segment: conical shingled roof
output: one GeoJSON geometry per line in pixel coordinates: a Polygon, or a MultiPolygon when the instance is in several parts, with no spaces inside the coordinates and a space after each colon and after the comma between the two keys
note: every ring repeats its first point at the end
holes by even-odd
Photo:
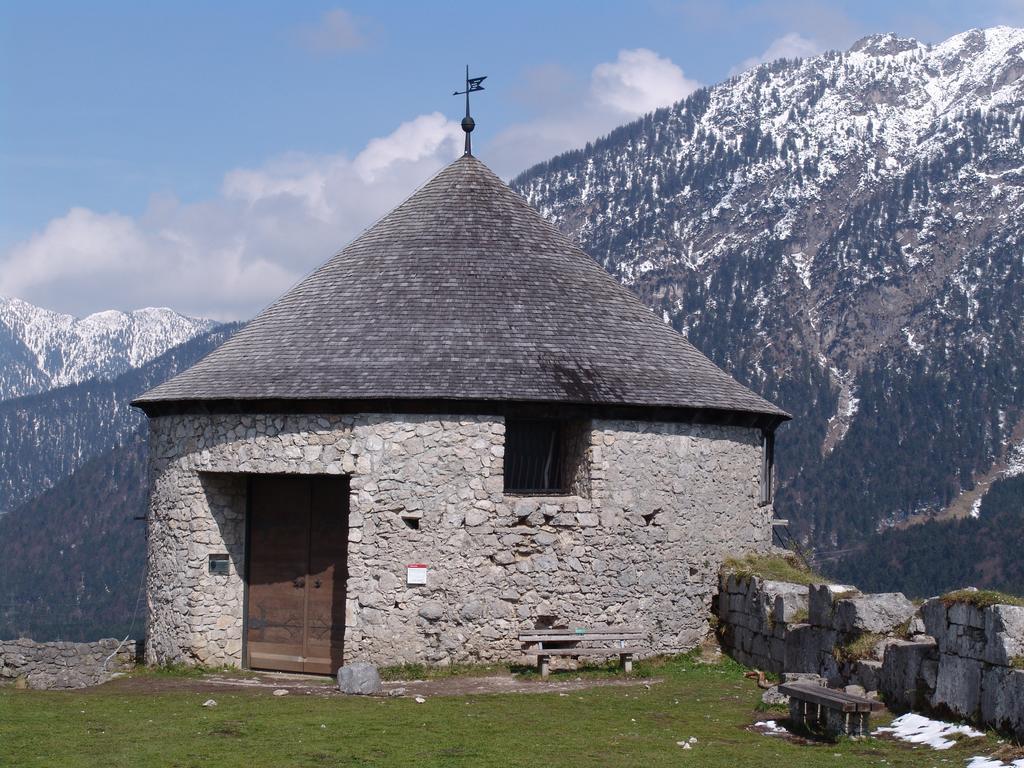
{"type": "Polygon", "coordinates": [[[621,405],[735,411],[783,417],[787,414],[729,377],[526,203],[475,157],[465,155],[448,166],[410,197],[197,364],[134,401],[145,410],[163,404],[218,401],[469,400],[621,405]]]}

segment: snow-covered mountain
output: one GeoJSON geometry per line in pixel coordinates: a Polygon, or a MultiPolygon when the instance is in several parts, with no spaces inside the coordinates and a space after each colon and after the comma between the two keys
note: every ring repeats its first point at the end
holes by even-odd
{"type": "Polygon", "coordinates": [[[186,317],[166,308],[148,308],[127,312],[112,310],[96,313],[80,319],[34,306],[17,298],[0,298],[0,400],[33,394],[95,378],[110,380],[130,369],[139,367],[170,349],[212,328],[216,323],[210,320],[186,317]]]}
{"type": "Polygon", "coordinates": [[[513,183],[532,202],[718,362],[798,416],[779,437],[779,515],[793,519],[801,535],[822,548],[849,547],[866,535],[905,520],[977,510],[978,495],[1005,475],[1024,433],[1024,29],[998,27],[962,33],[934,46],[886,33],[862,39],[847,51],[762,65],[639,120],[578,151],[559,156],[522,174],[513,183]]]}

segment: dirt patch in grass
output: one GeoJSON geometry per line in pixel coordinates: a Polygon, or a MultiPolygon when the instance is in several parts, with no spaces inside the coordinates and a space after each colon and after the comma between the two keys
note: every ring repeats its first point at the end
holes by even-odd
{"type": "Polygon", "coordinates": [[[383,684],[386,692],[402,690],[404,696],[420,696],[425,697],[478,695],[508,693],[566,694],[596,687],[615,686],[641,686],[649,690],[652,685],[662,682],[659,678],[640,679],[628,677],[610,678],[580,677],[569,673],[565,675],[553,675],[545,682],[538,677],[526,678],[515,675],[467,676],[408,681],[393,681],[383,684]]]}
{"type": "MultiPolygon", "coordinates": [[[[416,697],[458,696],[506,693],[566,693],[601,686],[650,686],[662,681],[658,678],[629,676],[603,669],[561,670],[553,672],[547,681],[534,674],[521,675],[486,666],[482,671],[471,674],[447,674],[417,679],[392,679],[383,682],[384,695],[416,697]]],[[[284,689],[290,695],[329,697],[342,697],[332,678],[310,675],[250,672],[244,675],[213,673],[178,675],[154,674],[144,669],[139,672],[117,678],[101,686],[80,690],[83,695],[98,695],[144,693],[159,695],[170,693],[196,693],[210,696],[215,699],[217,694],[229,692],[233,695],[267,696],[284,689]]]]}
{"type": "Polygon", "coordinates": [[[192,673],[181,675],[154,673],[152,669],[143,667],[130,674],[117,677],[103,685],[77,691],[84,695],[106,695],[112,693],[150,693],[157,695],[168,693],[191,693],[214,694],[228,690],[233,693],[263,695],[281,689],[294,693],[326,695],[336,691],[334,680],[328,677],[309,675],[295,675],[283,673],[263,673],[247,671],[242,674],[202,671],[196,675],[192,673]]]}

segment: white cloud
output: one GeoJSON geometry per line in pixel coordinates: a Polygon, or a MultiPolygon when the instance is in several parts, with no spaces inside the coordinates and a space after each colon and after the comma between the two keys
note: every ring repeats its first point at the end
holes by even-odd
{"type": "Polygon", "coordinates": [[[76,208],[0,257],[0,295],[14,295],[44,306],[80,314],[100,309],[166,305],[187,313],[223,319],[248,317],[330,256],[459,153],[463,136],[458,125],[436,112],[404,123],[388,136],[374,139],[356,156],[289,154],[255,169],[236,169],[225,174],[219,197],[187,205],[168,197],[154,198],[145,214],[137,218],[76,208]]]}
{"type": "Polygon", "coordinates": [[[592,72],[591,91],[598,102],[628,115],[641,115],[660,107],[673,104],[698,88],[700,84],[685,77],[682,70],[670,60],[659,56],[649,49],[621,50],[616,61],[597,65],[592,72]]]}
{"type": "MultiPolygon", "coordinates": [[[[371,140],[357,155],[288,153],[256,167],[232,169],[224,175],[218,195],[204,201],[182,202],[171,196],[154,197],[143,215],[135,217],[75,208],[0,256],[0,295],[13,295],[40,305],[80,315],[101,309],[164,305],[189,314],[226,319],[250,317],[406,197],[462,151],[463,135],[457,123],[436,112],[405,122],[388,135],[371,140]]],[[[566,70],[548,68],[534,73],[545,86],[539,93],[534,119],[507,128],[488,142],[485,132],[476,140],[483,159],[505,177],[604,134],[627,121],[684,97],[698,86],[671,61],[645,49],[620,52],[615,61],[596,65],[588,83],[578,83],[566,70]]]]}
{"type": "Polygon", "coordinates": [[[588,88],[574,81],[568,73],[557,67],[549,66],[527,72],[528,87],[518,90],[521,100],[535,92],[540,115],[534,119],[510,126],[498,134],[487,146],[488,159],[499,174],[509,176],[551,156],[580,146],[607,133],[618,126],[655,109],[675,103],[700,87],[700,83],[685,76],[681,68],[670,60],[646,49],[620,50],[615,61],[600,63],[592,70],[588,88]]]}
{"type": "Polygon", "coordinates": [[[730,74],[737,74],[763,63],[767,63],[781,59],[805,58],[817,55],[823,51],[824,47],[814,40],[804,37],[796,32],[791,32],[783,36],[775,39],[762,54],[744,60],[739,66],[732,69],[730,74]]]}
{"type": "Polygon", "coordinates": [[[326,54],[344,52],[364,47],[366,41],[360,31],[356,19],[345,9],[334,9],[325,13],[317,24],[299,27],[296,31],[299,42],[308,49],[317,53],[326,54]]]}

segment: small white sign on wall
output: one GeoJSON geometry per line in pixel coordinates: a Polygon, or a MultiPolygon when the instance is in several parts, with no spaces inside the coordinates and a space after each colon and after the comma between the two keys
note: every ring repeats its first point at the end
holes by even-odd
{"type": "Polygon", "coordinates": [[[417,563],[415,564],[408,564],[407,569],[407,585],[425,585],[427,581],[428,564],[417,563]]]}

